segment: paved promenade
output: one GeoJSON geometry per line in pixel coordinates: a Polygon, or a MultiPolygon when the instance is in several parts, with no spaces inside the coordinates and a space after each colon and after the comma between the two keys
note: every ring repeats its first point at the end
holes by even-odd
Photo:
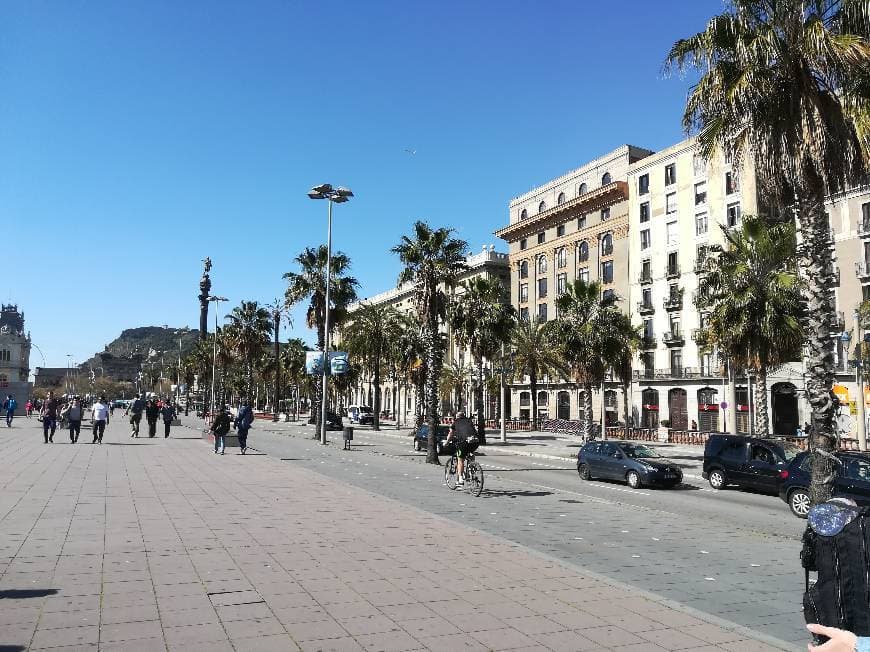
{"type": "Polygon", "coordinates": [[[654,597],[573,568],[509,542],[323,476],[288,461],[258,454],[215,456],[196,430],[176,428],[172,439],[130,439],[122,418],[111,423],[102,445],[91,445],[89,431],[73,446],[61,431],[45,446],[38,421],[16,420],[14,429],[1,428],[0,484],[0,650],[312,650],[619,650],[623,652],[671,650],[771,650],[759,634],[728,628],[654,597]]]}

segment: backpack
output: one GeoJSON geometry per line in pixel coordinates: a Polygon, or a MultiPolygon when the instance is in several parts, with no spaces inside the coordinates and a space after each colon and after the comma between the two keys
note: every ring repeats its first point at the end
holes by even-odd
{"type": "Polygon", "coordinates": [[[12,398],[7,403],[7,409],[10,411],[14,411],[17,407],[17,403],[16,399],[12,398]]]}
{"type": "Polygon", "coordinates": [[[850,631],[859,636],[870,636],[870,508],[866,507],[838,533],[832,536],[824,536],[815,532],[808,526],[803,536],[803,545],[800,556],[805,572],[805,591],[803,599],[804,615],[807,623],[817,623],[850,631]],[[817,579],[814,585],[809,585],[809,571],[817,571],[817,579]]]}

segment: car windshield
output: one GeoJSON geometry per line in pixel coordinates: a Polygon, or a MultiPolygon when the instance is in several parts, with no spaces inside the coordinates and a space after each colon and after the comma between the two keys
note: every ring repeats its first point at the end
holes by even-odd
{"type": "Polygon", "coordinates": [[[637,459],[644,458],[657,458],[661,456],[654,450],[642,444],[621,444],[620,448],[628,457],[637,459]]]}

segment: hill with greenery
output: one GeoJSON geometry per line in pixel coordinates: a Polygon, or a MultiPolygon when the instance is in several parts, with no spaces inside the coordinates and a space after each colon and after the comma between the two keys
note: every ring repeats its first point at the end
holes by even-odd
{"type": "MultiPolygon", "coordinates": [[[[177,357],[179,352],[179,341],[181,345],[181,357],[186,356],[194,347],[199,337],[198,329],[181,329],[158,326],[145,326],[136,328],[126,329],[114,340],[105,346],[104,351],[118,357],[127,358],[135,354],[141,354],[146,361],[150,357],[156,357],[165,352],[167,356],[177,357]]],[[[95,356],[83,364],[84,368],[99,364],[95,356]]]]}

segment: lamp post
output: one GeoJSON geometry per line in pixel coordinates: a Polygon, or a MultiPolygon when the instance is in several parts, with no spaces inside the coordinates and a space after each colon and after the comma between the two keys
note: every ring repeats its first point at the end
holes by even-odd
{"type": "Polygon", "coordinates": [[[862,316],[860,312],[856,311],[854,317],[855,325],[857,332],[857,341],[855,366],[856,372],[856,390],[857,432],[858,443],[860,451],[867,451],[867,440],[864,391],[863,366],[863,350],[866,336],[863,331],[862,316]]]}
{"type": "Polygon", "coordinates": [[[325,275],[324,344],[323,351],[322,368],[321,427],[320,436],[321,444],[326,444],[327,406],[328,402],[328,357],[330,333],[330,292],[331,270],[332,230],[332,209],[333,203],[344,203],[354,196],[351,190],[341,187],[335,188],[330,184],[323,184],[313,187],[307,194],[310,199],[321,200],[326,199],[328,203],[327,256],[325,275]]]}
{"type": "Polygon", "coordinates": [[[215,329],[213,347],[213,362],[211,384],[211,398],[210,413],[212,418],[214,417],[215,407],[215,387],[216,365],[216,354],[218,330],[218,315],[220,302],[228,301],[228,298],[217,296],[209,296],[207,300],[218,304],[215,308],[215,329]]]}
{"type": "Polygon", "coordinates": [[[271,311],[274,322],[274,347],[275,369],[275,379],[273,409],[272,422],[278,422],[281,380],[280,348],[279,339],[279,330],[283,309],[281,302],[277,298],[270,306],[271,311]]]}

